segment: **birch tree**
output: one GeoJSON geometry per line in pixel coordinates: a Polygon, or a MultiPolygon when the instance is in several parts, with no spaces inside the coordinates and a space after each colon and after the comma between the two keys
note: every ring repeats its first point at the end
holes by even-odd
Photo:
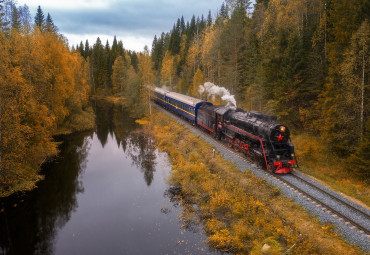
{"type": "Polygon", "coordinates": [[[364,132],[365,120],[369,113],[369,89],[368,78],[369,70],[368,66],[369,46],[370,39],[369,36],[370,27],[368,22],[366,19],[359,29],[352,37],[350,46],[345,54],[344,61],[341,66],[341,72],[343,77],[344,91],[344,95],[343,99],[345,103],[346,112],[347,114],[346,119],[351,121],[349,130],[357,140],[362,139],[364,132]]]}

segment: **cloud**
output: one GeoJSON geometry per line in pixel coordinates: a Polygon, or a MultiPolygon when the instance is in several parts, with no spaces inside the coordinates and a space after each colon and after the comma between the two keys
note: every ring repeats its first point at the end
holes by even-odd
{"type": "Polygon", "coordinates": [[[190,21],[192,15],[199,16],[203,14],[206,19],[209,8],[214,15],[224,1],[216,0],[211,1],[207,0],[62,0],[39,0],[36,5],[35,1],[31,0],[18,0],[19,5],[25,4],[29,5],[33,16],[35,15],[37,6],[40,5],[45,15],[49,12],[60,32],[72,41],[71,36],[75,37],[81,34],[81,41],[86,39],[82,36],[91,35],[107,35],[113,38],[115,34],[119,40],[119,34],[128,38],[141,38],[142,42],[144,37],[153,39],[155,35],[159,35],[163,32],[169,32],[176,21],[183,16],[186,21],[190,21]]]}

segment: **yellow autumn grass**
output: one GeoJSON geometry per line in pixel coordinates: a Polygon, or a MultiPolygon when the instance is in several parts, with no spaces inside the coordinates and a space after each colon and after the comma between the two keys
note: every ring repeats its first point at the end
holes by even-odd
{"type": "Polygon", "coordinates": [[[319,221],[289,199],[280,194],[280,190],[268,184],[265,180],[259,179],[247,171],[242,172],[216,152],[215,158],[212,157],[212,147],[199,137],[180,125],[163,113],[155,112],[148,125],[149,131],[154,133],[158,145],[160,149],[167,152],[172,163],[173,170],[168,180],[170,185],[181,188],[181,195],[177,196],[183,206],[183,212],[180,216],[184,227],[201,221],[211,247],[221,252],[230,252],[236,254],[262,254],[262,246],[268,246],[268,254],[282,254],[292,247],[289,254],[363,254],[358,247],[349,244],[336,233],[331,225],[322,225],[319,221]]]}
{"type": "Polygon", "coordinates": [[[146,125],[149,121],[150,120],[146,117],[143,117],[145,118],[135,120],[135,122],[141,125],[146,125]]]}

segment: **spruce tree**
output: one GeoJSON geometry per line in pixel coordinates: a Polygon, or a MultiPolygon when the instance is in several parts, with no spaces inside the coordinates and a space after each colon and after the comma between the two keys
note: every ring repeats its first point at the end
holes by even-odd
{"type": "Polygon", "coordinates": [[[138,71],[138,66],[139,62],[138,60],[137,53],[135,51],[131,52],[130,50],[129,55],[131,59],[131,64],[137,74],[138,71]]]}
{"type": "Polygon", "coordinates": [[[12,29],[19,30],[21,27],[20,19],[17,8],[14,5],[13,7],[12,22],[12,29]]]}
{"type": "Polygon", "coordinates": [[[185,33],[186,28],[184,20],[184,19],[183,15],[181,18],[181,22],[180,27],[181,35],[183,35],[184,31],[185,33]]]}
{"type": "Polygon", "coordinates": [[[219,16],[223,19],[227,19],[229,15],[228,14],[228,9],[226,4],[226,7],[224,3],[222,3],[219,16]]]}
{"type": "Polygon", "coordinates": [[[89,57],[91,55],[91,51],[88,40],[86,40],[85,44],[84,55],[85,53],[85,58],[89,57]]]}
{"type": "Polygon", "coordinates": [[[210,27],[211,26],[213,21],[212,20],[211,10],[210,9],[208,14],[207,21],[207,26],[210,27]]]}
{"type": "Polygon", "coordinates": [[[55,26],[50,14],[48,13],[46,21],[46,31],[50,33],[54,33],[58,31],[57,30],[56,26],[55,26]]]}
{"type": "Polygon", "coordinates": [[[83,56],[85,58],[86,58],[84,50],[84,46],[82,41],[81,41],[79,46],[77,47],[77,51],[79,51],[82,57],[83,56]]]}
{"type": "Polygon", "coordinates": [[[91,55],[91,62],[93,73],[93,79],[92,84],[93,88],[92,91],[93,93],[97,93],[104,89],[106,80],[105,78],[107,73],[106,66],[106,57],[104,48],[99,37],[98,37],[96,42],[93,47],[91,55]]]}
{"type": "Polygon", "coordinates": [[[40,6],[39,4],[35,18],[35,24],[42,32],[43,30],[45,25],[45,21],[43,12],[40,6]]]}
{"type": "Polygon", "coordinates": [[[181,40],[180,29],[180,19],[178,19],[176,26],[174,24],[173,29],[171,32],[170,40],[169,45],[169,49],[172,55],[177,55],[180,51],[180,44],[181,40]]]}

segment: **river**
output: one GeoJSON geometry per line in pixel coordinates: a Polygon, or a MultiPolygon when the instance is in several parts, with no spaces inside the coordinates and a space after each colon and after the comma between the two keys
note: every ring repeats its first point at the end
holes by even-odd
{"type": "Polygon", "coordinates": [[[38,184],[38,188],[32,191],[16,195],[0,200],[0,254],[175,254],[213,254],[205,242],[206,236],[201,230],[201,226],[184,227],[179,217],[183,208],[170,198],[166,178],[170,175],[171,167],[166,154],[158,151],[152,139],[141,132],[140,128],[124,109],[100,103],[95,106],[96,120],[96,127],[94,131],[61,137],[60,153],[56,159],[44,165],[41,172],[46,178],[38,184]]]}

